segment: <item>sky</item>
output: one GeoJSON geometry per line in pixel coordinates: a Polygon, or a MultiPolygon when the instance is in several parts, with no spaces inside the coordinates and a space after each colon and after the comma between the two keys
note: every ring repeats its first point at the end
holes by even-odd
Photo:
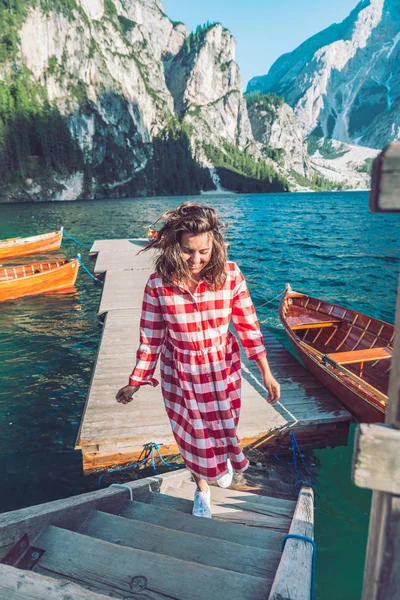
{"type": "Polygon", "coordinates": [[[198,25],[207,22],[221,22],[224,27],[228,28],[236,39],[236,61],[239,65],[243,81],[243,90],[252,77],[266,74],[276,59],[285,53],[293,50],[308,38],[334,23],[341,22],[358,5],[358,0],[161,0],[165,12],[171,20],[184,22],[190,32],[198,25]]]}

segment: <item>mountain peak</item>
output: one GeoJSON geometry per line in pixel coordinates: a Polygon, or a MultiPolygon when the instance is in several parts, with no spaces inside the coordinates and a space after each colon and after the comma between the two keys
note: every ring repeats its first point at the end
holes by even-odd
{"type": "Polygon", "coordinates": [[[248,89],[274,92],[285,97],[303,124],[305,132],[339,140],[343,142],[380,148],[387,143],[399,138],[400,116],[399,100],[400,94],[399,54],[400,50],[400,0],[362,0],[342,23],[335,24],[307,40],[292,52],[279,58],[265,77],[258,77],[249,82],[248,89]]]}

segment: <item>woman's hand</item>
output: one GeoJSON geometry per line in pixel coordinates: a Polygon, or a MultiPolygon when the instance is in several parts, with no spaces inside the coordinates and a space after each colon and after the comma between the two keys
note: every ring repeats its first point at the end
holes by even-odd
{"type": "Polygon", "coordinates": [[[267,401],[270,405],[276,402],[280,399],[280,385],[272,375],[272,374],[268,373],[263,375],[263,386],[267,389],[268,393],[267,401]]]}
{"type": "Polygon", "coordinates": [[[266,356],[256,360],[257,365],[260,370],[264,386],[268,392],[267,402],[272,404],[280,399],[280,385],[272,375],[266,356]]]}
{"type": "Polygon", "coordinates": [[[139,390],[140,386],[134,386],[126,385],[119,390],[116,396],[117,403],[118,402],[124,404],[126,404],[132,401],[133,397],[134,394],[139,390]]]}

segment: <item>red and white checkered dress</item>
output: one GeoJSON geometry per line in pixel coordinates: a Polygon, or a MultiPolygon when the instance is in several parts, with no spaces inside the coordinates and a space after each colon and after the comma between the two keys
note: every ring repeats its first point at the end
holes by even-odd
{"type": "Polygon", "coordinates": [[[248,461],[239,446],[236,430],[240,414],[241,368],[239,345],[235,337],[228,329],[231,318],[249,359],[257,359],[266,355],[263,339],[252,302],[243,276],[236,263],[228,262],[226,266],[227,278],[223,288],[215,291],[211,290],[206,281],[201,281],[193,294],[187,290],[173,285],[164,285],[160,276],[156,272],[150,276],[145,289],[142,309],[140,346],[137,353],[137,362],[128,383],[132,386],[148,384],[155,386],[159,383],[153,378],[158,357],[161,353],[161,378],[163,398],[175,439],[187,467],[198,477],[212,481],[227,473],[227,459],[230,458],[234,470],[243,471],[248,467],[248,461]]]}

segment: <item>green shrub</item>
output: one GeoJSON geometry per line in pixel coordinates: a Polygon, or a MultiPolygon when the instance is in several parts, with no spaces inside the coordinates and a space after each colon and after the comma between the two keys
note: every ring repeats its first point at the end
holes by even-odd
{"type": "Polygon", "coordinates": [[[349,150],[345,148],[343,144],[337,147],[334,146],[332,140],[327,138],[317,136],[312,134],[308,136],[306,141],[307,145],[308,154],[311,156],[315,154],[317,150],[318,150],[322,157],[326,159],[333,159],[338,158],[345,155],[349,150]]]}
{"type": "Polygon", "coordinates": [[[219,23],[215,22],[211,22],[207,21],[204,25],[199,25],[194,32],[192,32],[185,38],[184,42],[180,51],[183,54],[188,54],[192,52],[196,54],[198,53],[203,45],[206,35],[213,27],[219,23]]]}
{"type": "Polygon", "coordinates": [[[347,189],[347,186],[344,184],[331,181],[324,177],[320,174],[316,172],[313,173],[311,180],[303,176],[297,172],[291,169],[290,174],[297,183],[303,187],[307,187],[315,191],[338,191],[347,189]]]}
{"type": "Polygon", "coordinates": [[[118,19],[122,33],[126,35],[132,31],[136,25],[137,24],[133,21],[123,16],[119,15],[118,14],[118,19]]]}
{"type": "Polygon", "coordinates": [[[114,4],[113,0],[104,0],[104,15],[109,18],[112,19],[116,17],[117,15],[117,10],[114,4]]]}
{"type": "Polygon", "coordinates": [[[372,167],[374,159],[372,158],[367,158],[362,166],[357,168],[356,170],[361,173],[366,173],[369,175],[373,174],[372,173],[372,167]]]}
{"type": "Polygon", "coordinates": [[[258,92],[250,92],[244,95],[244,97],[247,103],[248,107],[254,106],[259,109],[264,110],[272,115],[276,115],[275,114],[278,108],[284,104],[284,97],[278,95],[274,93],[263,93],[256,91],[258,92]]]}

